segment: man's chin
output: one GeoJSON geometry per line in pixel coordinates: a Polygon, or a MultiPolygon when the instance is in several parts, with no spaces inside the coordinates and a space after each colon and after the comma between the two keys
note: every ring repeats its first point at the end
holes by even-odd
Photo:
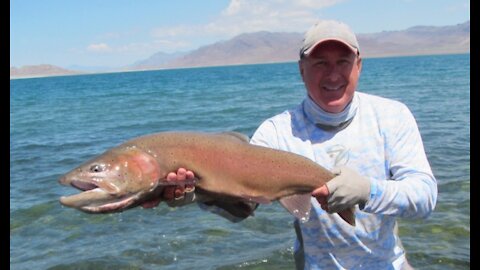
{"type": "Polygon", "coordinates": [[[339,113],[343,111],[347,105],[349,103],[339,100],[334,100],[336,101],[329,102],[325,104],[325,108],[322,107],[324,110],[330,113],[339,113]]]}
{"type": "Polygon", "coordinates": [[[339,96],[335,98],[335,97],[330,98],[324,103],[326,107],[320,106],[326,111],[332,113],[339,113],[343,111],[348,105],[351,101],[353,97],[348,97],[344,95],[339,96]]]}
{"type": "Polygon", "coordinates": [[[318,95],[310,95],[314,102],[324,110],[330,113],[338,113],[344,110],[354,96],[349,97],[345,95],[345,91],[334,91],[330,92],[324,91],[318,95]]]}

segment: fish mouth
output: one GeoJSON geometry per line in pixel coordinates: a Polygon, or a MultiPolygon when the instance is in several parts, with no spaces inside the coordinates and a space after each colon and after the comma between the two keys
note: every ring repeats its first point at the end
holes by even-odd
{"type": "Polygon", "coordinates": [[[89,182],[86,182],[78,180],[73,180],[70,185],[80,190],[85,191],[92,190],[99,187],[97,185],[89,182]]]}
{"type": "Polygon", "coordinates": [[[73,195],[60,197],[60,203],[65,206],[74,208],[89,213],[107,213],[120,212],[132,206],[139,198],[141,194],[134,194],[120,195],[105,191],[105,190],[93,183],[79,180],[72,180],[69,185],[83,192],[73,195]]]}

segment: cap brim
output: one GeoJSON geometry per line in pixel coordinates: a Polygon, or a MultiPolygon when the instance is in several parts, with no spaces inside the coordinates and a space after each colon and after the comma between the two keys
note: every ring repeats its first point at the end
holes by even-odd
{"type": "Polygon", "coordinates": [[[321,44],[325,42],[334,41],[341,43],[347,47],[351,50],[356,54],[359,54],[359,52],[358,48],[355,47],[344,41],[340,39],[333,38],[329,38],[327,39],[323,39],[318,41],[312,46],[308,49],[303,52],[303,54],[308,56],[311,52],[312,52],[321,44]]]}

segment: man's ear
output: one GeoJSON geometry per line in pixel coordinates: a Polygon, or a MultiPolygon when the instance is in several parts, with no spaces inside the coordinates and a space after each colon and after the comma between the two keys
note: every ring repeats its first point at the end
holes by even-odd
{"type": "Polygon", "coordinates": [[[301,58],[298,62],[299,72],[301,76],[303,81],[304,81],[304,74],[303,61],[301,58]]]}
{"type": "Polygon", "coordinates": [[[361,73],[362,67],[362,59],[359,55],[357,61],[357,66],[359,74],[361,73]]]}

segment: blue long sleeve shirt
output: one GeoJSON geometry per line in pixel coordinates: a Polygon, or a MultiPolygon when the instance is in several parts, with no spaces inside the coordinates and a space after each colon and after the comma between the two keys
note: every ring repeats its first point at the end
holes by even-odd
{"type": "Polygon", "coordinates": [[[356,207],[356,226],[352,227],[338,216],[322,210],[315,198],[311,199],[312,208],[309,221],[304,223],[297,222],[296,263],[307,269],[401,269],[405,260],[405,252],[396,232],[396,217],[425,218],[434,210],[437,197],[437,185],[426,156],[420,134],[415,120],[409,109],[400,102],[356,91],[355,96],[355,110],[352,121],[346,128],[338,131],[327,131],[316,126],[311,110],[306,110],[307,98],[298,106],[264,121],[255,132],[250,142],[254,144],[292,152],[306,157],[329,169],[342,165],[346,165],[371,181],[371,197],[362,210],[356,207]]]}

